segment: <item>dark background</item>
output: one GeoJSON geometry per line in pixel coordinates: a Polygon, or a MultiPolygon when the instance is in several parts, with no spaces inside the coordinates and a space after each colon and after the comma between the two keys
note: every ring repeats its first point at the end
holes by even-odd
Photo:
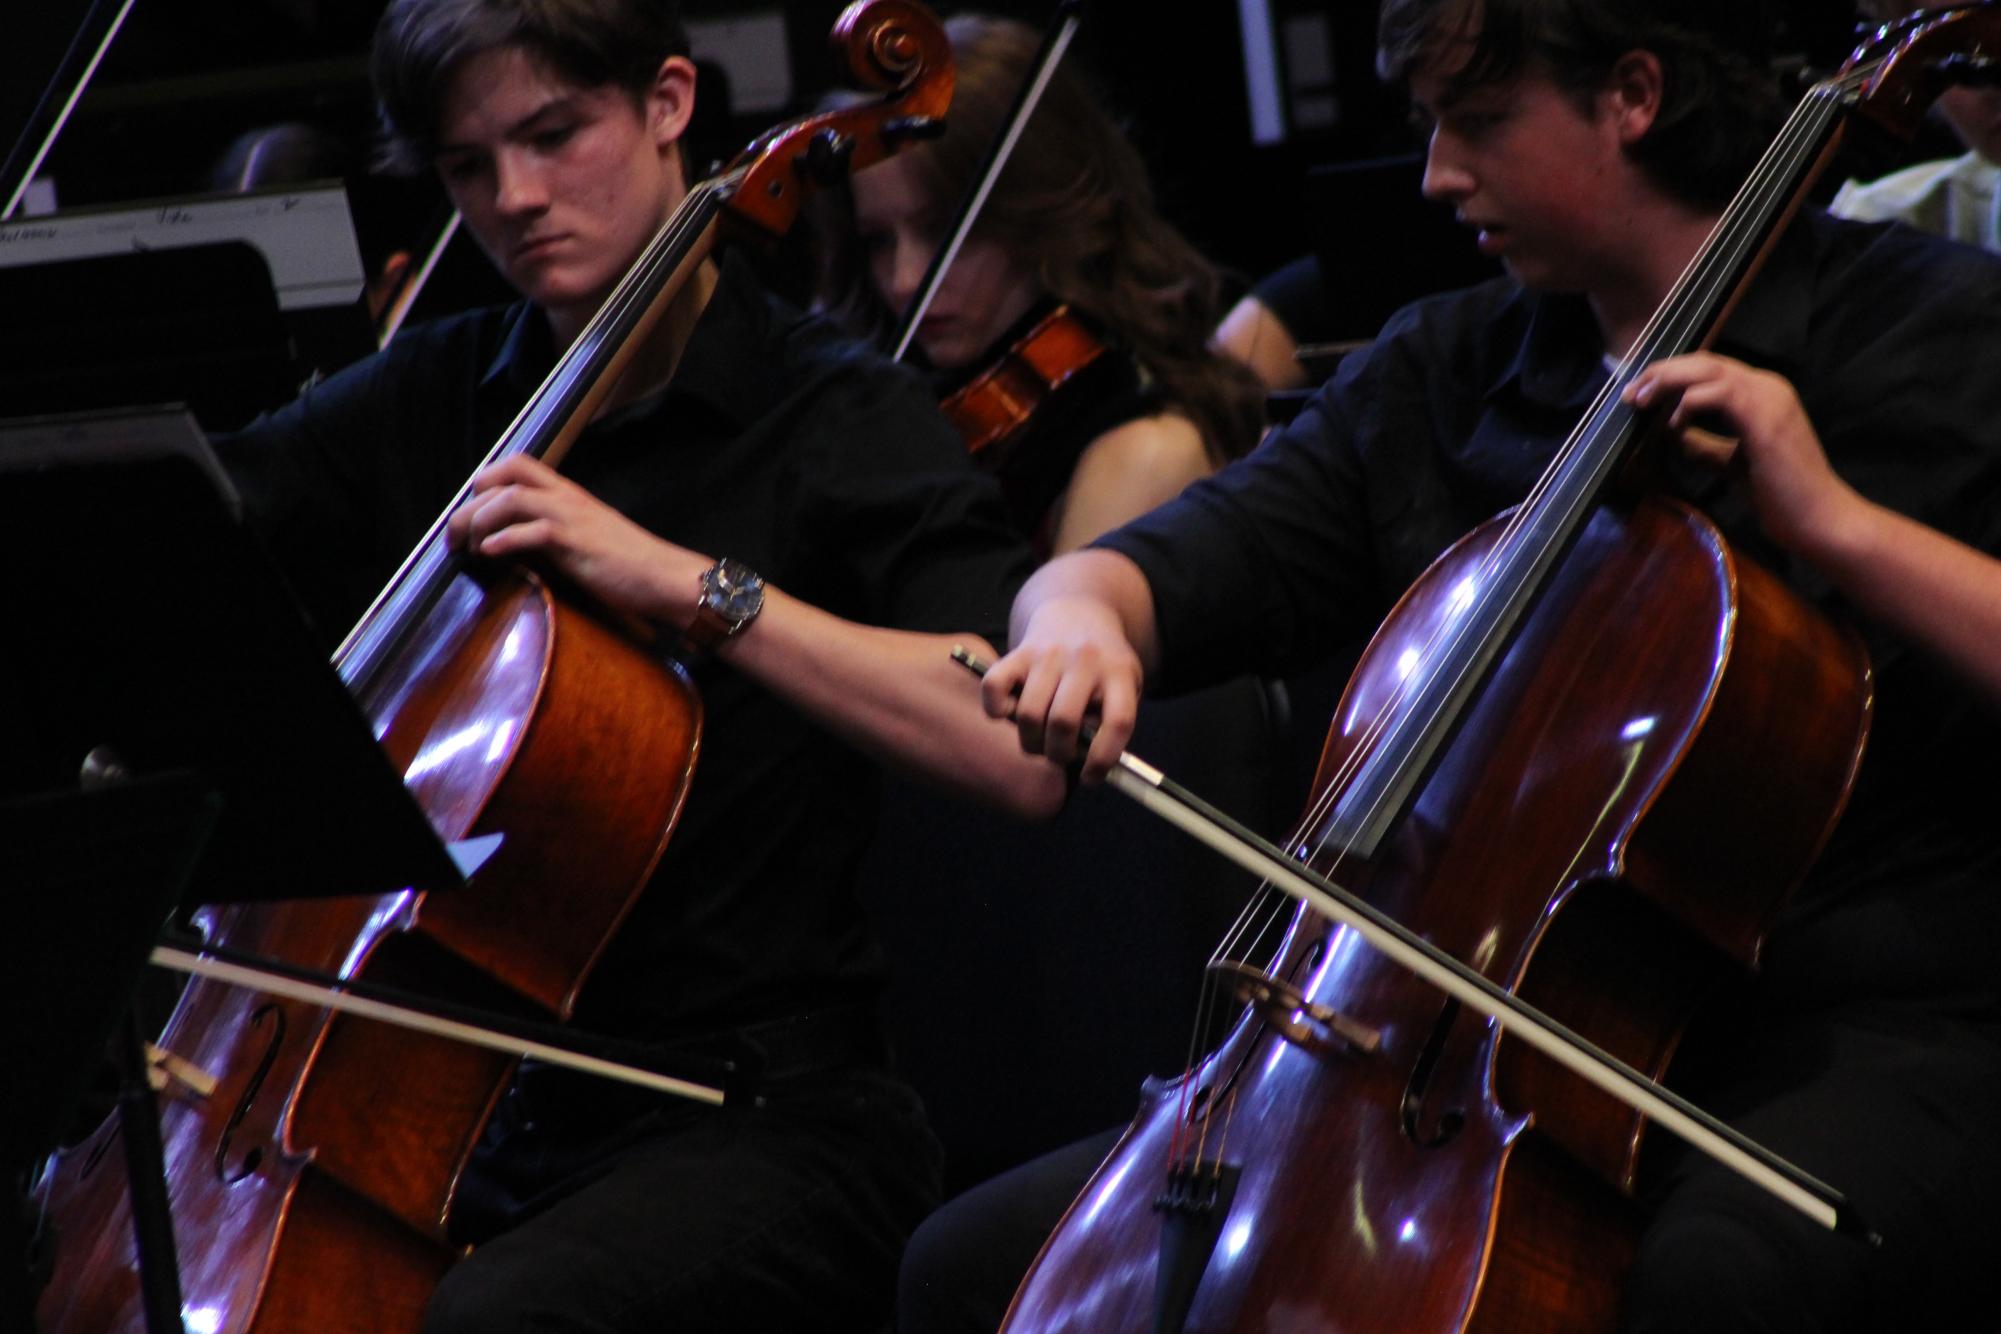
{"type": "MultiPolygon", "coordinates": [[[[1375,5],[1367,0],[1271,0],[1274,22],[1316,16],[1324,23],[1330,83],[1290,90],[1333,110],[1325,124],[1294,128],[1282,144],[1252,145],[1237,5],[1220,0],[1175,7],[1149,0],[1091,0],[1073,58],[1096,79],[1148,161],[1166,210],[1207,254],[1235,272],[1255,276],[1312,247],[1315,221],[1302,206],[1301,183],[1308,166],[1414,149],[1401,97],[1377,84],[1372,68],[1375,5]]],[[[365,69],[365,49],[382,0],[139,0],[46,166],[64,208],[201,191],[216,156],[244,128],[280,120],[304,119],[341,133],[364,154],[372,124],[365,69]]],[[[85,0],[41,0],[12,8],[9,41],[0,52],[0,147],[9,146],[34,110],[90,6],[85,0]]],[[[798,103],[808,103],[830,82],[826,40],[839,0],[793,0],[783,4],[685,3],[690,19],[783,12],[798,103]]],[[[1843,0],[1774,0],[1774,50],[1795,64],[1823,70],[1837,63],[1850,44],[1853,21],[1843,0]]],[[[416,234],[429,223],[436,198],[426,183],[415,190],[375,191],[392,231],[416,234]]],[[[716,152],[725,154],[775,118],[766,111],[710,126],[716,152]]],[[[986,8],[1041,24],[1050,4],[995,2],[986,8]]]]}

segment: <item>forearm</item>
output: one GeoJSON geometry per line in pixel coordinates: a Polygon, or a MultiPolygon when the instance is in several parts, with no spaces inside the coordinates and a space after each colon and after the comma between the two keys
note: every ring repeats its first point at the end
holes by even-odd
{"type": "Polygon", "coordinates": [[[1950,665],[1994,703],[2001,704],[2001,562],[1918,521],[1854,495],[1800,549],[1800,554],[1823,572],[1859,611],[1950,665]]]}
{"type": "Polygon", "coordinates": [[[1159,667],[1159,649],[1151,589],[1137,565],[1123,555],[1103,549],[1089,549],[1062,556],[1045,564],[1025,583],[1014,604],[1010,620],[1010,645],[1020,645],[1036,613],[1059,602],[1093,602],[1115,619],[1145,672],[1150,675],[1159,667]]]}
{"type": "Polygon", "coordinates": [[[951,647],[960,644],[990,660],[994,649],[978,637],[926,634],[866,626],[833,615],[769,587],[762,612],[742,634],[717,645],[717,656],[859,748],[900,769],[1025,817],[1051,815],[1062,803],[1067,789],[1062,771],[1049,761],[1021,753],[1013,727],[987,717],[981,709],[978,680],[950,658],[951,647]]]}

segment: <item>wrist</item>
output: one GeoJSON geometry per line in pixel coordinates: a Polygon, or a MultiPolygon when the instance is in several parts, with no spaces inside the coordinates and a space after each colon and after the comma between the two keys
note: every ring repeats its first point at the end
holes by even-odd
{"type": "Polygon", "coordinates": [[[1893,540],[1890,512],[1872,502],[1842,482],[1821,504],[1815,507],[1807,521],[1796,528],[1790,542],[1785,543],[1795,554],[1830,576],[1876,560],[1885,542],[1893,540]]]}
{"type": "Polygon", "coordinates": [[[693,613],[682,630],[682,637],[699,650],[710,651],[725,640],[739,636],[753,624],[763,610],[766,586],[762,578],[745,563],[726,556],[704,568],[696,577],[693,613]]]}

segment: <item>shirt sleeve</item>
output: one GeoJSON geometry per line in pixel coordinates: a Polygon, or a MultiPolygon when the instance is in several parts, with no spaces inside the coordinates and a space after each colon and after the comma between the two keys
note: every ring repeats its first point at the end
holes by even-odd
{"type": "Polygon", "coordinates": [[[218,454],[242,493],[253,526],[325,637],[334,642],[360,615],[479,457],[469,422],[476,373],[473,323],[410,331],[389,351],[363,361],[304,391],[292,402],[215,441],[218,454]]]}
{"type": "Polygon", "coordinates": [[[1290,675],[1369,632],[1387,605],[1374,545],[1364,454],[1382,442],[1384,404],[1408,396],[1394,385],[1410,352],[1392,330],[1375,345],[1351,357],[1291,423],[1270,435],[1257,449],[1168,504],[1100,539],[1095,545],[1124,554],[1140,567],[1152,592],[1163,665],[1151,688],[1175,693],[1243,674],[1290,675]]]}
{"type": "Polygon", "coordinates": [[[1011,599],[1034,565],[1026,540],[1009,522],[997,483],[970,462],[964,448],[913,375],[880,364],[858,351],[830,379],[814,410],[818,448],[802,452],[802,465],[811,471],[797,541],[814,576],[791,591],[832,611],[864,622],[920,632],[976,634],[1004,646],[1011,599]]]}

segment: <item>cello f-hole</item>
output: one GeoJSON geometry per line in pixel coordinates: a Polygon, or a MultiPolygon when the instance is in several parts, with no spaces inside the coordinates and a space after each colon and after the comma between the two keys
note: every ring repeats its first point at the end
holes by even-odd
{"type": "Polygon", "coordinates": [[[1438,1147],[1450,1141],[1464,1126],[1467,1117],[1463,1108],[1450,1108],[1439,1114],[1429,1129],[1425,1124],[1425,1103],[1430,1083],[1461,1007],[1458,1000],[1448,1000],[1441,1009],[1414,1064],[1401,1101],[1401,1121],[1404,1134],[1413,1142],[1423,1147],[1438,1147]]]}
{"type": "Polygon", "coordinates": [[[272,1022],[272,1031],[265,1050],[249,1079],[218,1140],[214,1160],[216,1175],[223,1182],[233,1185],[254,1174],[262,1161],[262,1148],[253,1147],[244,1156],[239,1167],[232,1169],[228,1161],[230,1148],[235,1132],[245,1119],[275,1062],[285,1037],[286,1021],[283,1011],[274,1003],[268,1003],[253,1013],[252,1026],[262,1025],[268,1016],[272,1022]]]}

